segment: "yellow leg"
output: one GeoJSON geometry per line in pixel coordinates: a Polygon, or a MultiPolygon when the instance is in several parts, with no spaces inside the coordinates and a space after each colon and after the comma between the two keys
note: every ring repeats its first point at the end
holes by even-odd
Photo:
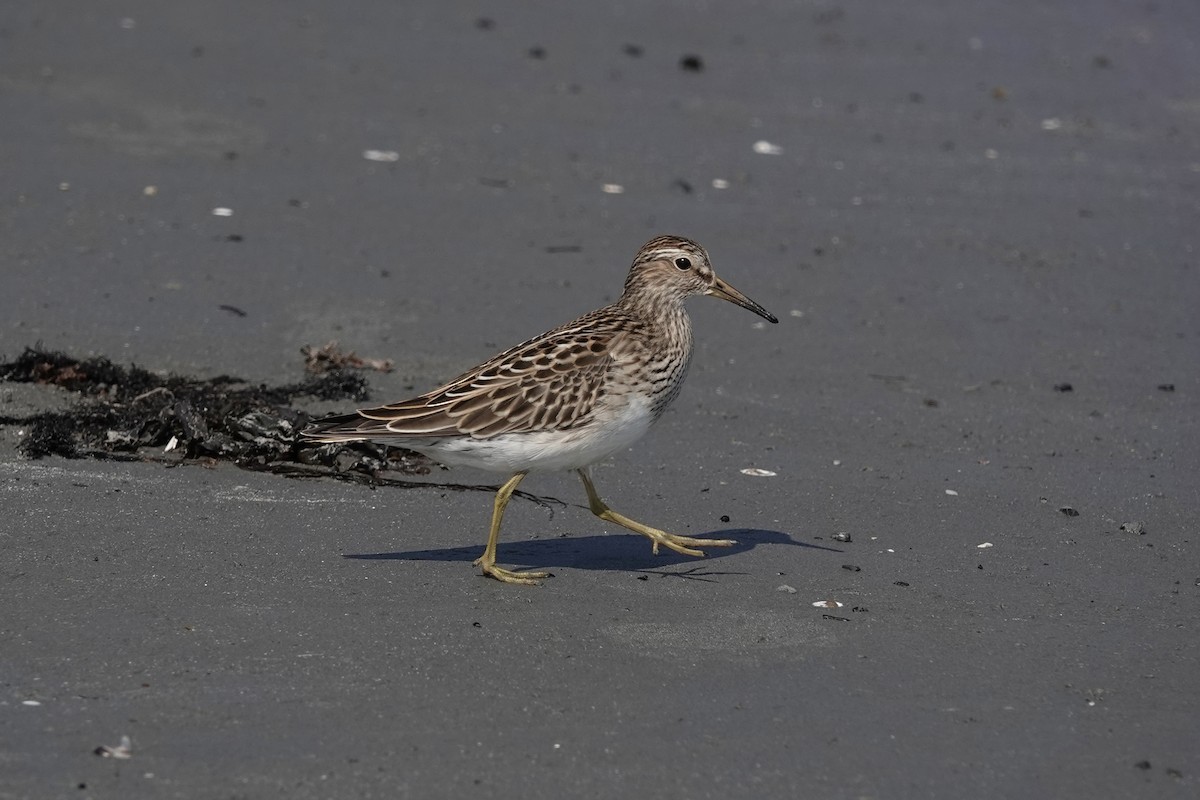
{"type": "Polygon", "coordinates": [[[483,573],[503,582],[530,585],[537,585],[539,579],[549,577],[549,572],[514,572],[495,565],[498,536],[504,512],[513,492],[527,473],[521,472],[516,474],[503,485],[496,494],[489,537],[482,556],[474,561],[474,565],[481,567],[483,573]]]}
{"type": "Polygon", "coordinates": [[[705,552],[694,548],[702,545],[723,547],[735,545],[737,541],[725,539],[699,539],[671,534],[638,522],[610,509],[600,498],[586,470],[581,469],[577,471],[583,483],[588,496],[590,509],[594,515],[646,536],[652,540],[652,552],[657,555],[661,545],[682,554],[698,557],[705,557],[705,552]]]}

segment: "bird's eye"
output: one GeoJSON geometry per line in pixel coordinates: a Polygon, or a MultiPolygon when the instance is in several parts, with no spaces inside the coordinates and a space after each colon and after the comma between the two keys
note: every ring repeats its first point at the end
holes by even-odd
{"type": "Polygon", "coordinates": [[[685,257],[681,257],[674,259],[675,266],[681,270],[686,270],[691,268],[692,264],[691,260],[685,257]]]}

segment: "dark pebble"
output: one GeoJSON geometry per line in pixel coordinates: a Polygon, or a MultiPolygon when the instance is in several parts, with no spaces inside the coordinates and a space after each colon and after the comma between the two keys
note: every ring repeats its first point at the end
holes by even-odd
{"type": "Polygon", "coordinates": [[[696,55],[686,55],[680,59],[680,68],[685,71],[696,72],[703,72],[704,66],[702,59],[696,55]]]}
{"type": "Polygon", "coordinates": [[[842,569],[847,570],[853,572],[861,572],[861,567],[855,565],[847,564],[842,565],[842,569]]]}
{"type": "Polygon", "coordinates": [[[1073,391],[1073,385],[1069,383],[1059,383],[1054,385],[1054,390],[1058,392],[1064,393],[1073,391]]]}
{"type": "Polygon", "coordinates": [[[1075,517],[1079,516],[1080,512],[1073,508],[1074,507],[1064,506],[1059,509],[1061,513],[1069,517],[1075,517]]]}
{"type": "Polygon", "coordinates": [[[723,523],[729,523],[730,519],[729,515],[722,515],[719,520],[723,523]]]}

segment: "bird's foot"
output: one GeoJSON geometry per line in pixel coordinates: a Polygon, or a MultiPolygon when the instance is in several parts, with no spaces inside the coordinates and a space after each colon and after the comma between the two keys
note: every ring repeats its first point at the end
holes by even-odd
{"type": "Polygon", "coordinates": [[[682,554],[697,557],[705,557],[705,553],[697,548],[701,546],[718,547],[728,547],[736,544],[736,540],[722,539],[703,539],[672,534],[653,529],[642,531],[652,542],[652,553],[658,555],[660,545],[682,554]]]}
{"type": "Polygon", "coordinates": [[[531,571],[517,572],[497,566],[492,562],[488,562],[482,557],[473,562],[474,566],[479,566],[484,574],[503,582],[524,585],[540,585],[539,581],[552,576],[550,572],[538,571],[531,571]]]}

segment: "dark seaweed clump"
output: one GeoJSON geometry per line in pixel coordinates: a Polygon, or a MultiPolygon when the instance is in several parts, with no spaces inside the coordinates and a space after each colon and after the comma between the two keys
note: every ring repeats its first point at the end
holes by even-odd
{"type": "Polygon", "coordinates": [[[366,378],[344,370],[334,370],[281,386],[249,383],[227,375],[204,379],[175,375],[160,376],[137,366],[119,366],[103,356],[79,360],[63,353],[27,348],[15,361],[0,364],[0,380],[53,385],[80,394],[80,403],[67,411],[43,412],[20,418],[0,418],[0,424],[19,424],[29,427],[19,446],[22,454],[33,459],[56,454],[61,457],[208,463],[228,460],[240,467],[299,476],[326,475],[364,482],[379,482],[382,473],[428,474],[430,461],[414,452],[366,443],[319,445],[297,442],[297,433],[311,417],[289,405],[298,396],[359,402],[369,399],[366,378]]]}

